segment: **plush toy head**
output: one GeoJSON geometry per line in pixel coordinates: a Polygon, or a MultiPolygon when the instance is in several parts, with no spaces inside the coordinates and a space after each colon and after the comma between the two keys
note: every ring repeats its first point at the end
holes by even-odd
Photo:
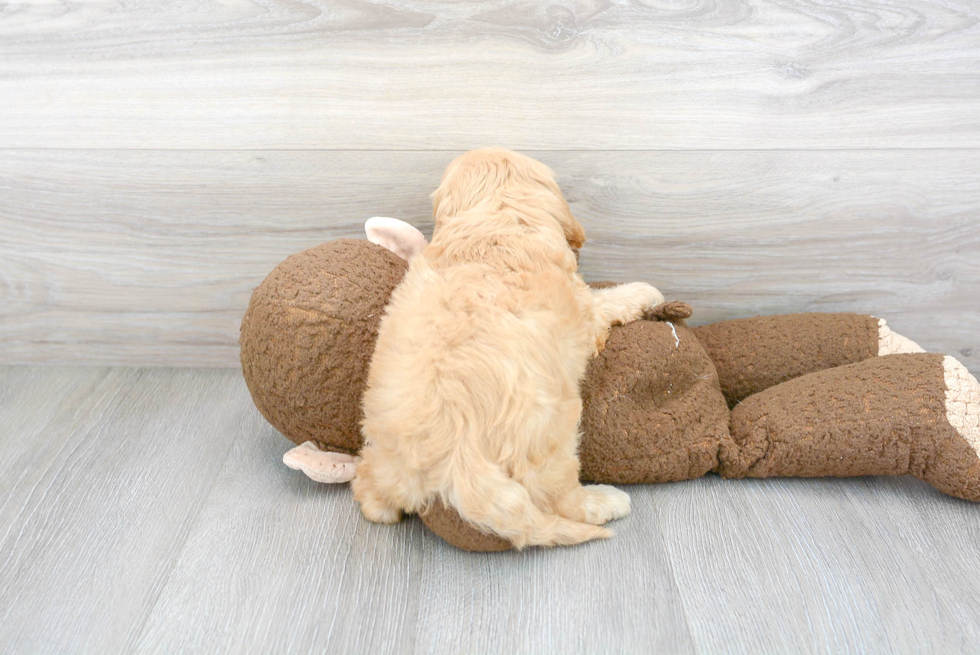
{"type": "Polygon", "coordinates": [[[311,440],[326,450],[356,454],[362,446],[359,424],[362,417],[361,402],[379,323],[390,295],[407,270],[407,262],[389,250],[366,240],[338,239],[293,255],[277,266],[254,292],[242,324],[240,340],[243,373],[253,398],[262,415],[286,437],[298,444],[311,440]]]}

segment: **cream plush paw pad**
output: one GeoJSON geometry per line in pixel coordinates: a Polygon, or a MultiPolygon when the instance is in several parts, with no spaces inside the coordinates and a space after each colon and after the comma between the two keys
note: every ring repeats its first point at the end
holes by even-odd
{"type": "Polygon", "coordinates": [[[922,353],[926,351],[913,341],[903,336],[893,332],[886,323],[885,319],[878,319],[879,331],[879,350],[878,355],[881,356],[892,354],[915,353],[922,353]]]}
{"type": "Polygon", "coordinates": [[[976,453],[980,457],[980,384],[975,377],[971,375],[964,365],[951,356],[946,356],[943,361],[944,375],[946,386],[946,405],[947,419],[952,427],[967,441],[976,453]]]}

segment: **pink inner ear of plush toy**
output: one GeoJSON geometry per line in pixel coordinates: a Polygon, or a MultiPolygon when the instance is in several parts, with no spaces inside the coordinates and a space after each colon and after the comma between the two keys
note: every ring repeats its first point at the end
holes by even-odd
{"type": "Polygon", "coordinates": [[[358,458],[344,453],[324,451],[317,447],[315,443],[308,441],[284,453],[283,461],[289,468],[301,471],[313,480],[323,483],[343,483],[351,481],[354,477],[356,465],[358,458]]]}
{"type": "Polygon", "coordinates": [[[423,234],[414,227],[403,221],[387,217],[372,217],[366,221],[365,226],[366,235],[369,241],[377,245],[384,247],[403,259],[407,261],[420,252],[426,247],[427,242],[423,234]]]}

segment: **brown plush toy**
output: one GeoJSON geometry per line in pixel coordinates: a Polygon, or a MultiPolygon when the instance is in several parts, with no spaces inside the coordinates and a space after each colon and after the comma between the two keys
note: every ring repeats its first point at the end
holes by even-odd
{"type": "MultiPolygon", "coordinates": [[[[686,303],[669,302],[652,309],[644,319],[613,328],[604,350],[590,362],[582,387],[581,478],[587,481],[621,484],[681,481],[715,472],[725,477],[912,475],[953,496],[980,502],[980,384],[956,359],[926,352],[873,317],[851,314],[805,314],[748,318],[691,328],[683,322],[692,312],[686,303]]],[[[390,294],[408,268],[406,260],[426,243],[420,232],[395,219],[373,219],[366,225],[370,241],[341,239],[296,254],[278,266],[254,292],[242,325],[240,344],[244,376],[257,407],[270,423],[299,446],[283,456],[287,464],[325,483],[352,480],[360,445],[361,398],[381,316],[390,294]]],[[[421,516],[427,526],[452,544],[468,550],[505,550],[511,543],[478,530],[438,502],[421,516]]]]}

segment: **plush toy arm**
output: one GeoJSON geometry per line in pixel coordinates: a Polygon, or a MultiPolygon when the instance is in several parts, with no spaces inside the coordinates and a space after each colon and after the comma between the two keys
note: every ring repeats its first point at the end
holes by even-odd
{"type": "Polygon", "coordinates": [[[980,383],[955,359],[944,355],[919,353],[877,357],[841,367],[807,374],[749,397],[732,411],[731,425],[732,442],[721,444],[719,473],[726,477],[803,477],[887,475],[914,475],[949,495],[980,502],[980,383]]]}
{"type": "Polygon", "coordinates": [[[886,354],[916,352],[924,352],[915,343],[890,331],[883,320],[871,316],[843,313],[806,313],[731,320],[695,328],[694,332],[716,366],[723,393],[731,408],[745,398],[782,382],[813,372],[853,363],[886,354]]]}
{"type": "Polygon", "coordinates": [[[387,217],[372,217],[365,222],[365,230],[368,240],[387,249],[407,261],[420,252],[426,247],[427,242],[423,234],[414,227],[403,221],[387,217]]]}

